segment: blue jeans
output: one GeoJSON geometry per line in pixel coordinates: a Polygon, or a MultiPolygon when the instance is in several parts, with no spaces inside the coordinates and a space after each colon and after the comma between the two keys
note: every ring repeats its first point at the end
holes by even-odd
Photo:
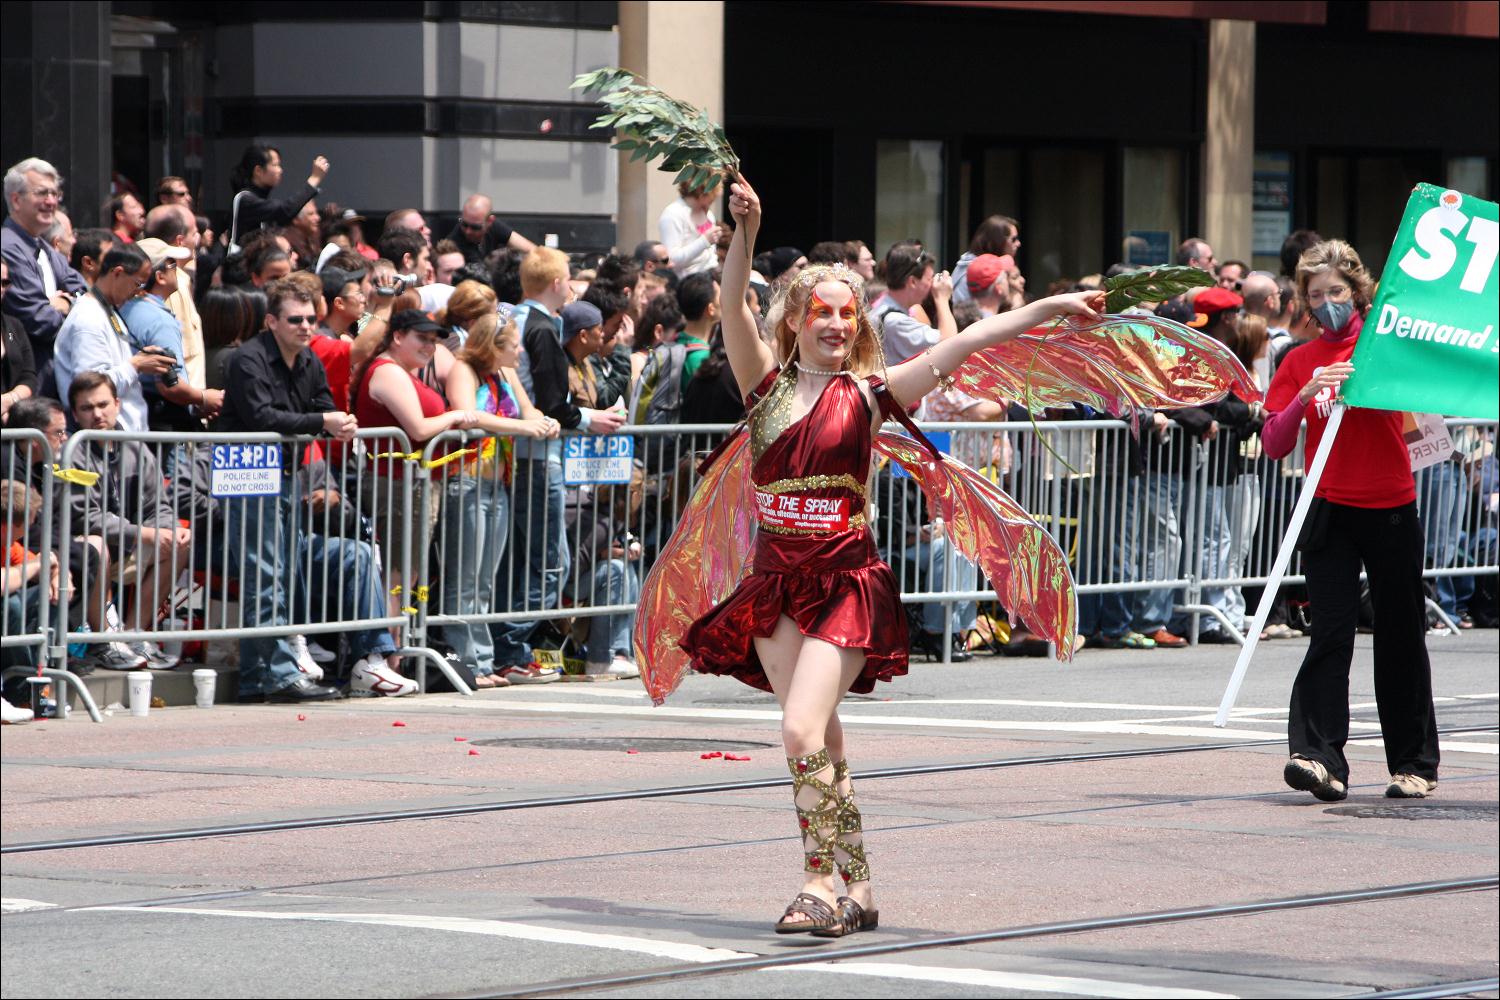
{"type": "MultiPolygon", "coordinates": [[[[1467,512],[1468,496],[1468,482],[1463,467],[1451,461],[1444,461],[1418,472],[1416,481],[1419,509],[1425,532],[1425,561],[1428,568],[1442,569],[1454,566],[1460,549],[1459,536],[1467,512]]],[[[1455,619],[1459,613],[1459,602],[1454,577],[1439,577],[1434,580],[1437,601],[1444,613],[1455,619]]]]}
{"type": "MultiPolygon", "coordinates": [[[[1172,579],[1178,577],[1182,550],[1182,541],[1179,526],[1178,508],[1182,497],[1183,480],[1175,473],[1149,472],[1145,478],[1142,488],[1144,500],[1140,547],[1145,556],[1143,570],[1145,580],[1172,579]]],[[[1132,600],[1136,631],[1149,635],[1166,627],[1173,614],[1174,593],[1170,587],[1136,592],[1132,600]]]]}
{"type": "MultiPolygon", "coordinates": [[[[1198,541],[1195,559],[1195,573],[1201,579],[1221,579],[1227,577],[1232,545],[1229,513],[1226,507],[1226,486],[1209,482],[1204,489],[1202,530],[1198,541]]],[[[1232,619],[1227,587],[1209,587],[1200,588],[1199,602],[1217,609],[1232,619]]],[[[1178,634],[1184,634],[1192,626],[1190,617],[1183,615],[1173,617],[1170,628],[1178,634]]],[[[1222,628],[1216,618],[1200,621],[1199,629],[1203,631],[1213,631],[1222,628]]]]}
{"type": "MultiPolygon", "coordinates": [[[[386,618],[381,574],[370,545],[357,539],[321,536],[300,531],[292,510],[291,479],[283,478],[281,495],[224,499],[226,530],[232,564],[239,568],[240,599],[243,624],[248,627],[288,626],[299,597],[294,591],[310,564],[309,581],[328,580],[331,590],[323,595],[323,607],[307,617],[314,623],[323,614],[346,615],[353,620],[386,618]]],[[[302,677],[286,637],[254,637],[239,641],[239,695],[246,696],[277,691],[302,677]]],[[[351,652],[357,657],[389,655],[397,648],[384,628],[352,630],[345,635],[351,652]]]]}
{"type": "MultiPolygon", "coordinates": [[[[946,536],[938,536],[927,542],[919,541],[905,550],[905,557],[916,569],[919,586],[930,592],[941,592],[949,590],[971,591],[977,588],[978,571],[974,564],[965,559],[955,551],[952,555],[952,583],[949,585],[949,541],[946,536]]],[[[921,605],[922,628],[925,632],[941,634],[944,630],[945,604],[935,602],[921,605]]],[[[955,633],[973,628],[977,620],[977,604],[972,601],[954,602],[952,626],[955,633]]]]}
{"type": "MultiPolygon", "coordinates": [[[[492,612],[496,578],[510,529],[510,493],[504,483],[491,474],[452,476],[446,485],[446,505],[439,529],[442,541],[442,584],[440,590],[440,611],[444,616],[463,617],[487,615],[492,612]]],[[[441,637],[478,676],[491,675],[495,669],[494,645],[488,623],[469,621],[440,627],[441,637]]]]}
{"type": "MultiPolygon", "coordinates": [[[[1262,491],[1261,478],[1258,473],[1246,473],[1239,476],[1226,491],[1226,503],[1230,532],[1230,550],[1228,560],[1228,575],[1239,579],[1246,575],[1262,513],[1262,491]]],[[[1236,628],[1243,632],[1247,623],[1245,615],[1247,609],[1242,587],[1233,586],[1226,589],[1226,613],[1236,628]]]]}
{"type": "MultiPolygon", "coordinates": [[[[622,614],[604,615],[591,618],[585,648],[585,662],[595,664],[608,664],[616,651],[633,660],[632,632],[635,620],[634,610],[622,614]]],[[[593,604],[636,604],[640,597],[640,583],[634,567],[627,559],[613,558],[599,562],[594,569],[592,583],[593,604]]]]}
{"type": "MultiPolygon", "coordinates": [[[[561,463],[538,458],[517,460],[513,484],[516,507],[512,521],[513,545],[510,559],[498,570],[496,583],[501,611],[551,611],[559,606],[562,586],[572,562],[563,521],[565,494],[561,463]]],[[[495,623],[489,628],[494,641],[494,661],[496,668],[530,663],[532,654],[529,642],[538,624],[537,620],[495,623]]]]}
{"type": "MultiPolygon", "coordinates": [[[[1083,538],[1080,546],[1079,565],[1079,583],[1084,584],[1113,583],[1128,584],[1136,580],[1137,535],[1142,497],[1142,480],[1138,477],[1112,481],[1116,491],[1111,495],[1096,500],[1099,510],[1096,522],[1097,538],[1083,538]],[[1107,560],[1108,566],[1098,565],[1107,560]]],[[[1119,638],[1131,630],[1133,593],[1126,591],[1106,591],[1078,595],[1079,631],[1086,636],[1100,634],[1109,638],[1119,638]]]]}

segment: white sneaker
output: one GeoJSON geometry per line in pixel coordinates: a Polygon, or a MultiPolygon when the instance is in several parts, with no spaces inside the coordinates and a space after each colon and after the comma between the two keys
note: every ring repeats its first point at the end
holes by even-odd
{"type": "Polygon", "coordinates": [[[415,682],[402,676],[388,666],[383,657],[377,656],[358,660],[352,671],[350,685],[351,690],[369,692],[394,697],[409,695],[417,692],[417,686],[415,682]]]}
{"type": "Polygon", "coordinates": [[[319,664],[331,664],[337,660],[337,654],[320,645],[316,640],[306,640],[307,648],[312,659],[319,664]]]}
{"type": "Polygon", "coordinates": [[[125,644],[132,653],[145,659],[144,668],[148,670],[172,670],[179,664],[179,658],[166,653],[153,643],[144,641],[125,644]]]}
{"type": "Polygon", "coordinates": [[[0,698],[0,721],[7,725],[33,721],[33,711],[29,708],[21,708],[14,706],[7,700],[0,698]]]}
{"type": "Polygon", "coordinates": [[[321,682],[324,677],[324,671],[312,656],[306,637],[300,634],[295,634],[288,637],[288,642],[292,650],[297,667],[306,676],[314,682],[321,682]]]}
{"type": "Polygon", "coordinates": [[[639,671],[635,664],[623,656],[616,654],[611,663],[586,663],[585,668],[585,674],[589,676],[597,676],[608,677],[612,679],[626,679],[638,677],[639,671]]]}

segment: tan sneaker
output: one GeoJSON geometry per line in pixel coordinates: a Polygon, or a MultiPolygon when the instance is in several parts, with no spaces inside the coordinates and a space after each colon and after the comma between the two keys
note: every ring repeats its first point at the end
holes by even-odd
{"type": "Polygon", "coordinates": [[[1393,775],[1384,795],[1390,798],[1423,798],[1435,790],[1437,782],[1409,773],[1399,773],[1393,775]]]}
{"type": "Polygon", "coordinates": [[[1309,792],[1322,801],[1340,801],[1347,798],[1347,788],[1345,784],[1332,776],[1324,764],[1316,760],[1294,755],[1284,767],[1284,779],[1289,786],[1295,789],[1309,792]]]}

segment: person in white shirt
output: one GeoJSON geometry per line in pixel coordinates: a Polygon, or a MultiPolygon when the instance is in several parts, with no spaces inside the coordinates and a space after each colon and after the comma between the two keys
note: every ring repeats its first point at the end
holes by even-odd
{"type": "Polygon", "coordinates": [[[60,397],[66,399],[72,381],[81,371],[94,370],[110,375],[119,397],[118,427],[123,430],[142,431],[148,430],[148,410],[141,384],[141,374],[159,376],[168,372],[178,361],[171,352],[149,347],[136,354],[132,349],[127,328],[117,309],[140,293],[152,280],[151,259],[135,245],[118,243],[103,257],[100,276],[89,293],[79,296],[58,333],[55,345],[55,373],[60,397]]]}
{"type": "Polygon", "coordinates": [[[720,195],[721,184],[716,176],[712,188],[700,190],[687,183],[678,184],[680,198],[664,209],[659,220],[660,241],[667,248],[672,268],[680,278],[714,269],[718,265],[714,248],[725,227],[717,222],[711,208],[720,195]]]}

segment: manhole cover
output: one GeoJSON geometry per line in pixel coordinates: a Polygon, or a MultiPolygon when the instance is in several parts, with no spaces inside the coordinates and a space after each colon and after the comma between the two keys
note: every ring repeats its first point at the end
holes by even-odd
{"type": "Polygon", "coordinates": [[[1456,820],[1490,822],[1497,822],[1497,809],[1496,805],[1476,804],[1436,804],[1406,805],[1384,804],[1380,805],[1357,805],[1334,807],[1325,810],[1326,813],[1357,818],[1415,820],[1456,820]]]}
{"type": "Polygon", "coordinates": [[[748,741],[724,740],[714,738],[690,739],[622,737],[572,738],[500,738],[471,740],[472,744],[480,746],[552,750],[617,751],[636,750],[643,753],[676,752],[736,751],[771,747],[776,744],[748,741]]]}

